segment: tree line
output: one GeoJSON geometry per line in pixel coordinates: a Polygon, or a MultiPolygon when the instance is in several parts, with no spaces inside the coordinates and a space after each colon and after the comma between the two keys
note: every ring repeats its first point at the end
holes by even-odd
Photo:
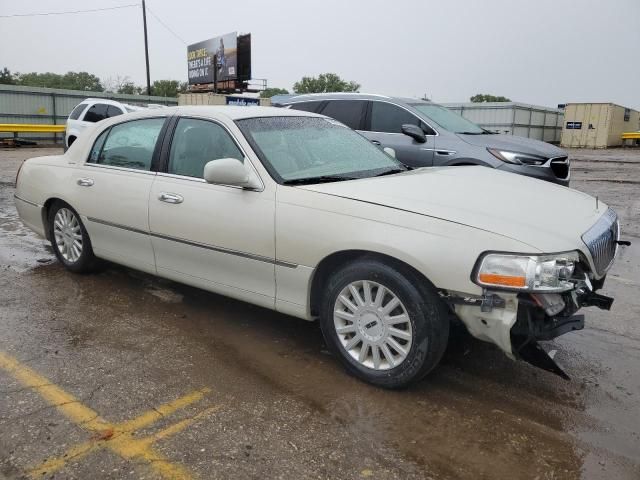
{"type": "MultiPolygon", "coordinates": [[[[68,72],[64,74],[59,74],[48,72],[13,73],[5,66],[0,72],[0,84],[7,84],[100,92],[141,95],[146,94],[146,88],[135,84],[129,77],[123,76],[110,77],[104,80],[93,74],[86,72],[68,72]]],[[[317,77],[305,76],[293,85],[293,93],[298,94],[340,92],[358,92],[361,86],[358,82],[345,80],[335,73],[323,73],[317,77]]],[[[187,93],[189,83],[176,80],[155,80],[151,87],[151,95],[167,97],[176,97],[180,93],[187,93]]],[[[469,99],[472,103],[493,102],[510,102],[510,98],[486,94],[476,94],[469,99]]],[[[266,89],[260,93],[260,98],[270,98],[275,95],[289,94],[288,89],[272,87],[266,89]]]]}
{"type": "MultiPolygon", "coordinates": [[[[63,89],[80,90],[90,92],[106,92],[123,94],[146,95],[146,87],[138,86],[128,77],[124,76],[109,77],[103,80],[93,74],[86,72],[68,72],[64,74],[45,72],[13,73],[5,66],[0,72],[0,84],[5,84],[63,89]]],[[[177,97],[178,93],[183,93],[187,91],[187,82],[180,82],[176,80],[155,80],[151,86],[151,95],[167,97],[177,97]]]]}

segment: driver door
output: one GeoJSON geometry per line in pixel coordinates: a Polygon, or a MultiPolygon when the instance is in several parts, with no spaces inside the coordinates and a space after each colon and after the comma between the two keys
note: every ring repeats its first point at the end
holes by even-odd
{"type": "Polygon", "coordinates": [[[435,142],[435,132],[411,112],[395,104],[379,101],[371,101],[369,113],[365,131],[359,132],[381,148],[389,147],[395,150],[397,160],[408,166],[416,168],[429,166],[433,165],[435,142]],[[412,124],[422,127],[426,135],[426,143],[421,143],[402,133],[401,128],[403,124],[412,124]]]}
{"type": "Polygon", "coordinates": [[[247,168],[253,168],[227,127],[212,120],[182,117],[177,121],[165,161],[166,167],[155,178],[149,197],[149,223],[158,274],[178,281],[268,307],[273,309],[275,296],[275,236],[274,232],[275,190],[252,191],[232,186],[206,183],[203,177],[204,165],[210,161],[223,158],[235,158],[245,163],[247,168]]]}

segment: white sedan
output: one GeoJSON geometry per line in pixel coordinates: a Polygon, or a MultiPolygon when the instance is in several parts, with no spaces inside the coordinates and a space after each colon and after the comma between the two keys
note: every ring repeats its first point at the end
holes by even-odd
{"type": "Polygon", "coordinates": [[[437,365],[446,348],[451,320],[457,317],[475,337],[495,344],[512,358],[521,359],[564,376],[563,372],[537,343],[583,327],[583,317],[574,313],[584,305],[609,308],[613,299],[598,294],[620,243],[616,212],[586,194],[529,178],[482,167],[443,167],[409,171],[389,155],[337,121],[306,112],[260,107],[180,107],[131,113],[105,120],[87,130],[64,155],[33,158],[23,164],[17,178],[16,205],[24,224],[50,240],[59,261],[72,272],[88,272],[101,258],[308,320],[319,320],[327,343],[353,375],[379,386],[400,387],[423,377],[437,365]]]}

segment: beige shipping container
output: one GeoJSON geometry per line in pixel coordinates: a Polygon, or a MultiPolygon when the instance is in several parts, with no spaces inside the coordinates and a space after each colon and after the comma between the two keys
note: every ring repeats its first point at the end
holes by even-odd
{"type": "MultiPolygon", "coordinates": [[[[240,98],[243,96],[239,95],[230,95],[216,94],[210,92],[206,93],[194,93],[178,94],[178,105],[182,106],[185,105],[227,105],[227,97],[240,98]]],[[[271,101],[267,98],[259,98],[259,106],[271,106],[271,101]]],[[[253,99],[256,97],[245,97],[253,99]]]]}
{"type": "Polygon", "coordinates": [[[622,145],[621,133],[640,130],[640,112],[635,110],[611,103],[570,103],[565,106],[564,124],[562,129],[561,146],[571,148],[604,148],[622,145]]]}

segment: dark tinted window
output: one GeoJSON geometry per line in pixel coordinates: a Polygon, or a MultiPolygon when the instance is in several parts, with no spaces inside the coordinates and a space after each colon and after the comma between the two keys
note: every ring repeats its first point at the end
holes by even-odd
{"type": "MultiPolygon", "coordinates": [[[[102,149],[95,163],[142,170],[150,170],[153,154],[158,137],[165,120],[164,118],[154,118],[127,122],[116,125],[110,128],[103,144],[102,149]]],[[[102,134],[94,145],[94,149],[101,140],[102,134]]]]}
{"type": "Polygon", "coordinates": [[[366,103],[365,101],[357,100],[331,100],[333,101],[328,101],[321,113],[337,120],[353,129],[361,129],[361,124],[364,114],[366,103]]]}
{"type": "Polygon", "coordinates": [[[322,101],[311,101],[309,102],[304,102],[296,103],[292,104],[290,108],[298,110],[310,112],[314,112],[315,113],[322,103],[322,101]]]}
{"type": "Polygon", "coordinates": [[[84,117],[84,121],[93,122],[97,122],[107,118],[107,113],[108,105],[104,104],[98,104],[95,104],[89,108],[84,117]]]}
{"type": "Polygon", "coordinates": [[[243,162],[243,155],[227,131],[219,125],[209,121],[184,118],[179,120],[172,141],[169,162],[168,173],[193,177],[202,178],[205,165],[210,161],[225,158],[235,158],[243,162]]]}
{"type": "Polygon", "coordinates": [[[69,118],[73,120],[77,120],[87,106],[87,104],[83,103],[81,103],[74,108],[69,117],[69,118]]]}
{"type": "Polygon", "coordinates": [[[111,118],[119,115],[123,114],[123,111],[119,108],[115,106],[109,104],[107,112],[107,117],[111,118]]]}
{"type": "Polygon", "coordinates": [[[402,133],[401,128],[402,124],[411,124],[419,126],[421,122],[418,118],[406,110],[396,105],[377,101],[372,101],[371,126],[370,130],[375,132],[396,133],[402,133]]]}

